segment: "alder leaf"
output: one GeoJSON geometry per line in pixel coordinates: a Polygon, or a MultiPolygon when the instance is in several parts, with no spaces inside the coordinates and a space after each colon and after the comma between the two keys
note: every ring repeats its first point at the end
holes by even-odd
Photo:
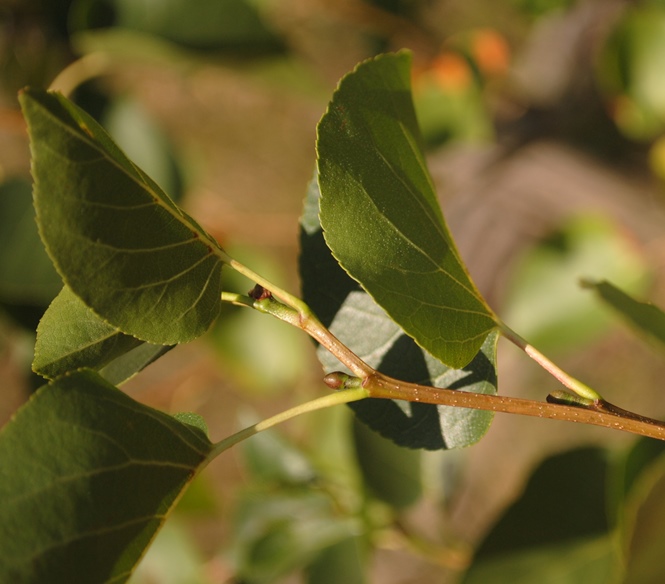
{"type": "MultiPolygon", "coordinates": [[[[319,190],[315,181],[311,181],[305,201],[301,224],[301,243],[300,270],[303,297],[325,326],[346,345],[371,366],[386,374],[405,381],[495,395],[497,391],[496,356],[497,331],[491,332],[471,363],[459,369],[450,368],[418,346],[341,268],[326,245],[318,219],[319,190]]],[[[486,432],[493,418],[492,412],[447,406],[380,399],[366,399],[349,404],[361,421],[398,445],[432,450],[463,447],[477,442],[486,432]]],[[[340,370],[341,364],[327,351],[320,346],[317,355],[326,372],[340,370]]]]}
{"type": "Polygon", "coordinates": [[[616,534],[612,534],[607,515],[608,507],[606,496],[609,491],[607,481],[611,469],[607,452],[599,448],[585,447],[557,454],[545,459],[530,477],[520,496],[503,514],[476,549],[473,563],[462,581],[465,584],[532,582],[582,584],[598,584],[624,580],[617,577],[621,570],[616,534]]]}
{"type": "Polygon", "coordinates": [[[583,286],[594,290],[600,299],[616,311],[632,326],[637,330],[658,342],[661,347],[665,344],[665,312],[655,305],[651,303],[636,300],[612,284],[606,281],[593,282],[584,280],[583,286]]]}
{"type": "Polygon", "coordinates": [[[207,330],[220,311],[221,267],[228,258],[215,241],[190,217],[177,207],[158,185],[128,159],[100,126],[89,115],[59,94],[26,89],[20,96],[31,142],[35,205],[40,234],[56,268],[72,291],[105,320],[125,333],[155,344],[172,344],[192,340],[207,330]]]}
{"type": "Polygon", "coordinates": [[[473,359],[496,324],[495,317],[471,280],[444,221],[426,164],[410,91],[410,54],[400,53],[381,56],[363,63],[343,79],[318,127],[318,179],[321,192],[320,219],[326,242],[341,265],[416,342],[438,359],[452,367],[464,367],[473,359]]]}
{"type": "Polygon", "coordinates": [[[30,305],[45,307],[56,296],[62,285],[61,281],[44,249],[39,237],[35,223],[30,181],[19,178],[12,178],[0,184],[0,301],[13,304],[30,305]]]}
{"type": "Polygon", "coordinates": [[[90,370],[80,370],[39,389],[0,433],[0,581],[25,583],[126,582],[136,564],[182,493],[210,453],[211,443],[200,429],[136,402],[90,370]]]}
{"type": "Polygon", "coordinates": [[[122,332],[102,320],[75,295],[66,285],[49,306],[38,325],[33,370],[40,375],[52,379],[70,371],[85,367],[101,372],[113,362],[133,350],[143,347],[141,360],[126,360],[123,367],[117,364],[111,369],[113,373],[109,376],[102,372],[102,376],[114,384],[120,384],[171,347],[160,345],[152,345],[122,332]]]}

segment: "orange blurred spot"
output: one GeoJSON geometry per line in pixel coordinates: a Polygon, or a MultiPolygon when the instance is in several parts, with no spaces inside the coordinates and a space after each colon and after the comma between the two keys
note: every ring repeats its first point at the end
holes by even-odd
{"type": "Polygon", "coordinates": [[[508,69],[510,58],[510,49],[504,37],[497,32],[491,29],[482,29],[475,32],[471,45],[471,51],[474,59],[479,69],[484,73],[490,75],[495,75],[503,73],[508,69]]]}
{"type": "Polygon", "coordinates": [[[465,59],[456,53],[446,52],[438,56],[433,62],[431,68],[431,72],[434,78],[441,88],[445,90],[460,91],[467,90],[473,81],[473,76],[469,66],[465,59]]]}

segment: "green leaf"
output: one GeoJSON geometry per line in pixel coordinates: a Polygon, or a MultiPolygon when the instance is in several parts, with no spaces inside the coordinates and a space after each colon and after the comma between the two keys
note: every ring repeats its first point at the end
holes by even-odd
{"type": "Polygon", "coordinates": [[[632,444],[623,457],[619,460],[618,465],[620,472],[617,473],[616,490],[618,496],[622,498],[630,494],[633,487],[646,469],[647,469],[656,461],[660,459],[665,460],[665,442],[648,438],[640,438],[632,444]]]}
{"type": "Polygon", "coordinates": [[[98,371],[100,375],[110,383],[114,385],[120,385],[127,381],[173,348],[173,346],[165,345],[156,345],[148,343],[141,343],[140,345],[123,354],[103,367],[98,371]]]}
{"type": "Polygon", "coordinates": [[[352,536],[325,549],[306,569],[307,584],[337,584],[342,582],[346,584],[367,584],[368,558],[368,542],[362,536],[352,536]]]}
{"type": "Polygon", "coordinates": [[[62,286],[61,280],[47,255],[39,238],[34,218],[30,182],[16,178],[0,184],[0,300],[14,304],[27,304],[46,306],[55,297],[62,286]]]}
{"type": "Polygon", "coordinates": [[[375,497],[397,509],[403,509],[417,502],[422,495],[421,464],[421,451],[401,447],[373,432],[364,424],[356,420],[353,426],[353,436],[357,460],[364,480],[370,491],[375,497]]]}
{"type": "Polygon", "coordinates": [[[637,478],[627,502],[624,520],[621,524],[621,533],[626,554],[625,562],[626,570],[626,577],[623,581],[627,583],[657,583],[663,581],[663,556],[665,552],[665,457],[660,457],[637,478]]]}
{"type": "Polygon", "coordinates": [[[200,430],[204,435],[208,436],[208,428],[206,423],[203,417],[198,414],[191,412],[182,412],[172,415],[175,419],[184,424],[191,426],[196,429],[200,430]]]}
{"type": "Polygon", "coordinates": [[[136,402],[89,370],[82,370],[43,386],[3,429],[0,435],[0,581],[28,583],[125,582],[146,548],[182,493],[210,452],[211,444],[202,432],[167,415],[136,402]]]}
{"type": "Polygon", "coordinates": [[[158,35],[188,47],[199,49],[229,49],[249,51],[253,53],[277,51],[282,47],[282,43],[258,10],[257,3],[252,0],[198,0],[195,11],[187,0],[164,0],[155,5],[149,0],[116,0],[113,2],[117,18],[117,25],[158,35]]]}
{"type": "MultiPolygon", "coordinates": [[[[318,220],[319,194],[316,182],[312,180],[304,205],[304,211],[301,220],[301,246],[300,269],[304,299],[322,321],[338,338],[371,366],[386,374],[406,381],[494,395],[497,390],[496,359],[497,332],[492,332],[470,364],[461,369],[452,369],[433,357],[416,344],[340,267],[326,245],[318,220]]],[[[492,412],[393,400],[366,399],[349,404],[360,420],[385,437],[402,446],[430,449],[455,448],[467,446],[479,440],[488,429],[493,417],[492,412]]],[[[316,353],[326,372],[340,370],[340,363],[321,346],[316,353]]]]}
{"type": "Polygon", "coordinates": [[[127,380],[172,347],[146,343],[123,333],[102,320],[65,286],[47,309],[38,326],[33,371],[51,380],[65,373],[84,367],[98,371],[108,381],[113,384],[119,384],[127,380]]]}
{"type": "Polygon", "coordinates": [[[174,344],[191,340],[206,331],[220,312],[221,264],[228,258],[215,241],[190,217],[180,210],[158,186],[123,154],[104,131],[90,116],[60,95],[27,89],[19,97],[28,125],[33,159],[34,197],[40,234],[56,267],[71,290],[105,320],[125,333],[155,344],[174,344]]]}
{"type": "Polygon", "coordinates": [[[245,466],[254,480],[263,484],[291,485],[308,484],[316,479],[317,473],[304,453],[275,430],[273,429],[259,433],[250,440],[245,441],[241,445],[245,466]]]}
{"type": "Polygon", "coordinates": [[[597,448],[580,448],[550,457],[543,462],[532,475],[521,497],[508,509],[480,545],[471,568],[463,580],[464,584],[478,583],[490,581],[498,583],[532,582],[582,584],[608,582],[619,566],[615,545],[610,535],[606,504],[606,487],[609,469],[607,452],[597,448]]]}
{"type": "Polygon", "coordinates": [[[142,344],[140,340],[125,334],[102,320],[77,297],[66,285],[49,306],[38,326],[33,370],[43,376],[52,379],[70,371],[83,367],[98,370],[119,356],[142,344]]]}
{"type": "Polygon", "coordinates": [[[363,63],[343,79],[318,127],[318,179],[321,192],[320,218],[327,244],[341,265],[416,342],[438,359],[451,367],[462,368],[473,359],[496,324],[495,318],[468,275],[443,218],[426,164],[410,92],[410,56],[404,53],[385,55],[363,63]]]}
{"type": "Polygon", "coordinates": [[[110,101],[103,112],[100,120],[113,139],[135,164],[139,166],[176,201],[180,199],[183,191],[182,176],[182,171],[175,156],[173,146],[165,132],[148,114],[141,106],[137,99],[125,96],[110,101]]]}
{"type": "Polygon", "coordinates": [[[277,492],[263,490],[246,494],[239,505],[235,528],[234,557],[241,580],[255,584],[275,582],[279,578],[309,563],[323,550],[356,534],[359,527],[356,521],[338,516],[332,499],[319,490],[292,490],[277,492]]]}
{"type": "Polygon", "coordinates": [[[665,123],[665,84],[661,73],[663,60],[665,56],[665,8],[661,2],[643,2],[626,8],[598,58],[598,78],[613,103],[612,114],[620,130],[633,139],[650,140],[661,134],[665,123]]]}
{"type": "Polygon", "coordinates": [[[532,584],[536,581],[540,584],[605,584],[616,581],[616,575],[620,571],[615,552],[615,543],[609,535],[593,538],[580,538],[542,548],[535,547],[531,549],[521,550],[509,555],[500,555],[480,563],[472,568],[462,584],[532,584]]]}
{"type": "Polygon", "coordinates": [[[601,299],[625,318],[627,322],[638,330],[661,344],[665,344],[665,313],[658,307],[648,302],[637,301],[627,294],[607,281],[593,282],[586,281],[583,286],[593,289],[601,299]]]}
{"type": "Polygon", "coordinates": [[[186,525],[173,519],[166,523],[153,542],[146,555],[141,561],[132,577],[131,584],[214,584],[212,577],[206,577],[206,566],[202,551],[193,539],[186,525]]]}
{"type": "Polygon", "coordinates": [[[610,278],[633,292],[643,289],[648,279],[645,259],[621,227],[605,217],[594,215],[580,215],[567,220],[554,232],[521,255],[513,270],[501,312],[503,320],[543,352],[567,350],[571,351],[598,338],[612,325],[612,318],[590,295],[582,293],[579,286],[580,278],[601,279],[610,278]]]}

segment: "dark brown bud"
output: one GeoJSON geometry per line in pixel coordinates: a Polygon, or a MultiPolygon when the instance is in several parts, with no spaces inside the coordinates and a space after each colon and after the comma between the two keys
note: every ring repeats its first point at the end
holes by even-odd
{"type": "Polygon", "coordinates": [[[254,288],[248,292],[249,297],[255,300],[261,300],[273,297],[272,296],[271,292],[260,285],[256,284],[254,288]]]}

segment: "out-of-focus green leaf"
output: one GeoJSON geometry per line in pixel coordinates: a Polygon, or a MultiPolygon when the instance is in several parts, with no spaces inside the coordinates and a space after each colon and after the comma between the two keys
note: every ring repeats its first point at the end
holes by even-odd
{"type": "Polygon", "coordinates": [[[632,494],[634,485],[639,484],[641,478],[654,462],[665,454],[665,442],[648,438],[640,438],[631,445],[623,455],[617,458],[608,488],[608,511],[611,524],[621,526],[624,518],[626,502],[632,494]]]}
{"type": "Polygon", "coordinates": [[[133,29],[157,35],[190,48],[208,50],[230,49],[257,52],[273,52],[282,49],[282,43],[258,8],[261,3],[245,0],[198,0],[195,8],[187,0],[163,0],[157,3],[146,0],[114,0],[115,26],[133,29]]]}
{"type": "Polygon", "coordinates": [[[607,452],[596,448],[584,448],[549,457],[532,475],[521,497],[509,508],[480,545],[473,564],[464,580],[464,584],[487,582],[488,574],[492,574],[492,583],[529,582],[536,578],[538,582],[574,584],[598,583],[607,582],[619,564],[614,544],[609,536],[609,526],[606,511],[606,483],[608,471],[607,452]]]}
{"type": "Polygon", "coordinates": [[[243,443],[242,448],[245,464],[254,479],[263,484],[306,484],[315,479],[316,473],[306,456],[298,449],[275,430],[270,430],[259,433],[243,443]]]}
{"type": "Polygon", "coordinates": [[[584,285],[594,290],[602,300],[619,313],[626,321],[640,332],[655,340],[661,345],[665,344],[665,313],[659,308],[651,303],[638,301],[607,281],[594,282],[586,281],[584,285]]]}
{"type": "Polygon", "coordinates": [[[648,438],[641,438],[635,442],[626,454],[621,466],[621,473],[622,477],[621,484],[624,495],[630,493],[634,484],[644,471],[661,456],[665,454],[665,442],[648,438]]]}
{"type": "Polygon", "coordinates": [[[627,502],[625,519],[622,525],[622,535],[624,540],[626,575],[623,581],[627,584],[656,584],[662,582],[665,577],[665,569],[662,564],[665,553],[665,459],[661,456],[658,461],[645,471],[635,483],[630,497],[627,502]]]}
{"type": "Polygon", "coordinates": [[[422,495],[421,464],[421,451],[398,446],[393,442],[372,431],[364,424],[356,420],[353,429],[355,447],[358,463],[366,485],[369,489],[370,493],[396,509],[405,508],[417,502],[422,495]]]}
{"type": "Polygon", "coordinates": [[[358,535],[341,541],[323,550],[319,556],[306,569],[306,583],[311,584],[367,584],[367,541],[358,535]]]}
{"type": "Polygon", "coordinates": [[[158,534],[145,556],[138,565],[132,577],[131,584],[214,584],[213,580],[205,575],[204,560],[191,535],[177,522],[171,519],[158,534]]]}
{"type": "Polygon", "coordinates": [[[195,54],[164,39],[150,34],[125,28],[114,27],[98,29],[83,30],[72,35],[71,40],[72,48],[81,55],[96,53],[104,54],[115,64],[119,66],[140,64],[156,68],[165,68],[172,71],[191,71],[195,64],[200,61],[200,55],[195,54]]]}
{"type": "Polygon", "coordinates": [[[34,217],[34,210],[32,206],[32,190],[29,182],[15,178],[0,184],[0,301],[16,304],[31,304],[45,307],[58,293],[62,286],[62,282],[45,251],[39,237],[34,217]]]}
{"type": "MultiPolygon", "coordinates": [[[[309,370],[309,363],[305,358],[308,346],[306,337],[295,327],[286,326],[279,320],[265,317],[255,312],[235,307],[223,306],[222,317],[217,320],[207,338],[217,351],[217,355],[225,372],[245,389],[258,394],[265,394],[280,391],[290,391],[309,370]]],[[[277,258],[258,250],[244,246],[228,250],[231,256],[278,286],[286,286],[285,274],[277,258]]],[[[251,283],[237,272],[229,270],[225,277],[224,288],[229,291],[244,294],[251,288],[251,283]]]]}
{"type": "Polygon", "coordinates": [[[82,370],[56,380],[38,390],[3,429],[0,435],[0,581],[28,583],[125,582],[180,495],[210,452],[211,444],[203,432],[156,410],[139,404],[89,370],[82,370]]]}
{"type": "Polygon", "coordinates": [[[162,190],[121,152],[101,127],[86,113],[58,94],[27,90],[20,97],[31,140],[37,216],[41,236],[56,267],[71,290],[104,319],[123,332],[154,344],[173,344],[190,340],[206,331],[220,312],[221,264],[228,258],[215,241],[190,217],[180,210],[162,190]]]}
{"type": "MultiPolygon", "coordinates": [[[[304,299],[322,321],[336,336],[369,364],[386,374],[407,381],[482,393],[494,394],[497,390],[496,365],[496,345],[498,334],[494,332],[489,335],[481,349],[469,365],[461,369],[449,368],[422,349],[342,270],[326,246],[318,219],[318,187],[312,180],[304,205],[304,211],[301,220],[301,246],[300,269],[304,299]]],[[[360,419],[376,431],[400,445],[415,448],[435,449],[464,447],[479,440],[487,430],[492,419],[492,413],[478,410],[387,400],[366,399],[350,405],[360,419]]],[[[322,347],[316,352],[326,372],[339,370],[341,364],[322,347]]]]}
{"type": "Polygon", "coordinates": [[[495,317],[471,281],[444,221],[426,164],[410,91],[410,55],[401,53],[394,55],[384,55],[363,63],[343,79],[318,127],[318,180],[321,193],[320,218],[327,244],[340,264],[417,343],[446,365],[463,368],[475,357],[488,335],[496,326],[495,317]]]}
{"type": "Polygon", "coordinates": [[[127,97],[112,100],[101,121],[115,141],[135,164],[144,170],[173,199],[178,201],[182,193],[182,178],[169,139],[156,123],[151,119],[138,102],[127,97]]]}
{"type": "Polygon", "coordinates": [[[607,219],[594,216],[580,216],[570,220],[549,237],[525,253],[518,263],[511,281],[502,315],[505,322],[542,351],[568,350],[592,340],[608,328],[612,322],[605,310],[580,290],[579,280],[590,278],[613,278],[633,291],[642,290],[647,280],[647,265],[629,240],[607,219]]]}
{"type": "Polygon", "coordinates": [[[662,63],[665,58],[665,5],[657,2],[644,2],[627,8],[611,36],[599,60],[598,74],[602,85],[608,93],[613,102],[612,112],[618,127],[630,137],[636,139],[650,139],[661,133],[665,125],[665,81],[662,75],[662,63]]]}
{"type": "Polygon", "coordinates": [[[560,11],[568,9],[574,2],[574,0],[513,0],[513,3],[517,5],[518,9],[529,16],[536,17],[543,16],[550,12],[554,12],[558,14],[560,11]]]}
{"type": "Polygon", "coordinates": [[[532,584],[536,581],[540,584],[606,584],[613,581],[619,571],[615,550],[615,545],[609,536],[600,536],[595,538],[585,539],[573,539],[567,542],[540,548],[536,547],[515,552],[514,554],[501,555],[485,560],[474,566],[464,579],[462,584],[532,584]]]}
{"type": "Polygon", "coordinates": [[[493,135],[493,128],[489,113],[483,101],[481,90],[475,85],[456,91],[444,91],[431,76],[419,79],[415,96],[415,104],[419,125],[428,148],[434,148],[452,142],[462,142],[466,143],[484,141],[491,139],[493,135]]]}
{"type": "Polygon", "coordinates": [[[331,499],[322,493],[311,490],[289,492],[271,492],[269,496],[263,491],[246,494],[239,506],[236,524],[233,554],[238,572],[243,582],[258,584],[275,582],[278,578],[307,565],[323,550],[354,535],[357,530],[356,521],[349,519],[341,518],[336,515],[331,499]]]}

